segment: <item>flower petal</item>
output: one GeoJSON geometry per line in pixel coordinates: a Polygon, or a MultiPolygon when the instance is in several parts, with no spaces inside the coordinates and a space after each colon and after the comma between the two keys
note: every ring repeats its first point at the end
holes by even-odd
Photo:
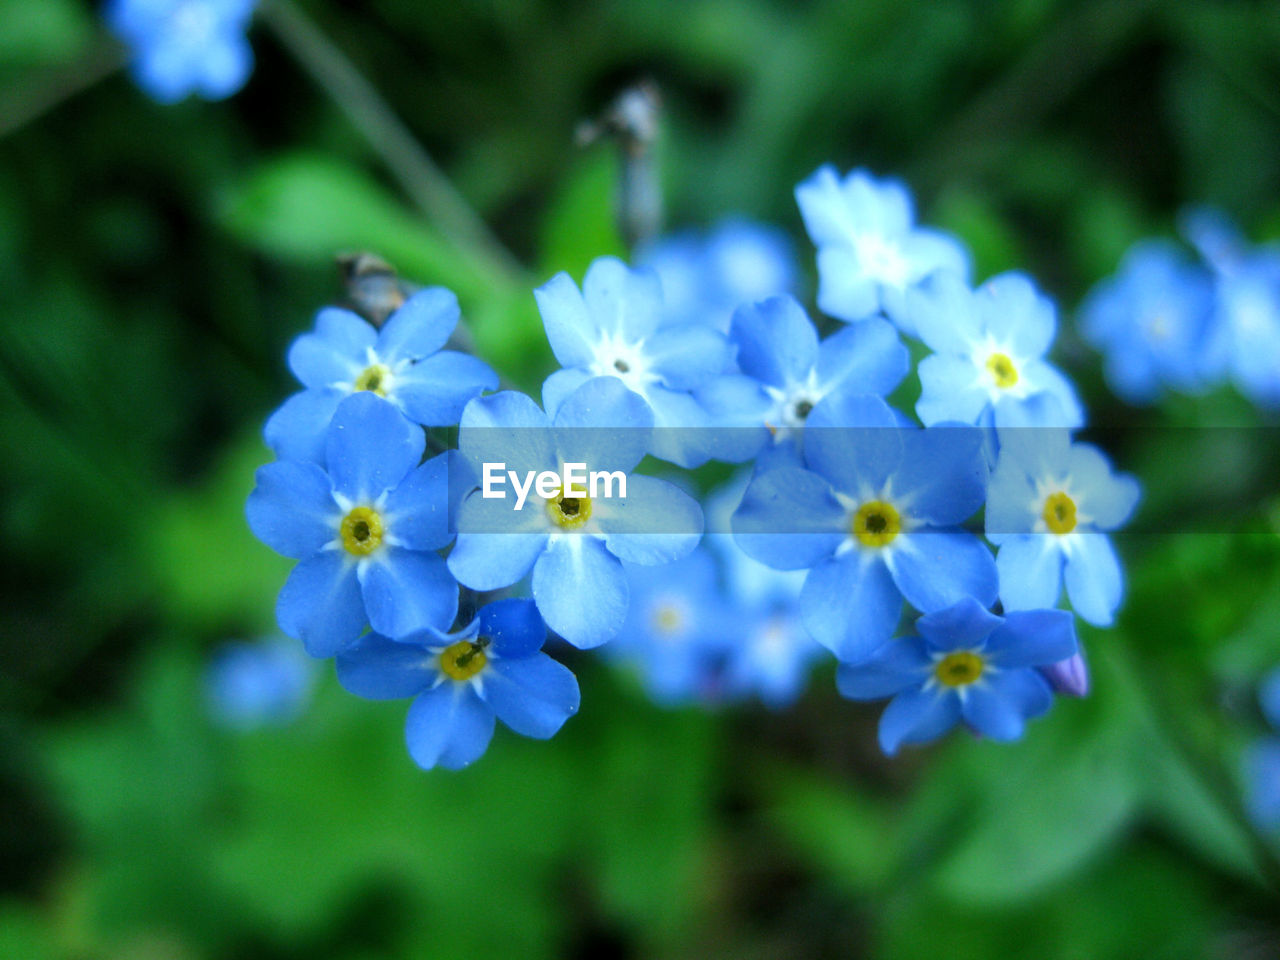
{"type": "Polygon", "coordinates": [[[839,330],[821,342],[817,352],[816,371],[820,387],[825,392],[839,388],[851,393],[885,395],[893,391],[906,375],[910,363],[908,350],[901,342],[893,326],[881,318],[872,317],[839,330]]]}
{"type": "Polygon", "coordinates": [[[558,458],[556,466],[566,462],[585,463],[588,470],[629,471],[642,459],[650,443],[654,415],[642,396],[630,390],[617,377],[605,376],[588,380],[563,400],[554,419],[554,442],[558,458]]]}
{"type": "Polygon", "coordinates": [[[1056,607],[1061,594],[1063,553],[1054,534],[1032,534],[1013,535],[1002,542],[997,555],[997,565],[1000,587],[1000,598],[1006,610],[1036,610],[1056,607]]]}
{"type": "Polygon", "coordinates": [[[1016,611],[1006,614],[1005,621],[992,632],[984,651],[1000,669],[1050,666],[1075,656],[1079,651],[1073,616],[1068,610],[1038,610],[1016,611]]]}
{"type": "Polygon", "coordinates": [[[805,381],[818,360],[819,352],[817,330],[798,302],[790,295],[774,297],[760,302],[739,307],[733,316],[730,332],[731,341],[737,349],[737,360],[742,372],[759,381],[778,388],[805,381]]]}
{"type": "Polygon", "coordinates": [[[325,308],[317,314],[315,332],[300,335],[289,348],[288,361],[290,369],[304,386],[313,389],[324,389],[339,384],[351,384],[367,364],[368,350],[374,346],[377,336],[373,326],[351,311],[338,308],[325,308]]]}
{"type": "Polygon", "coordinates": [[[879,744],[886,755],[893,756],[903,744],[923,743],[935,739],[953,727],[960,718],[959,698],[953,693],[936,688],[926,691],[920,687],[898,693],[881,714],[878,731],[879,744]]]}
{"type": "Polygon", "coordinates": [[[453,351],[440,351],[424,358],[397,374],[394,383],[394,399],[414,422],[429,426],[451,426],[457,424],[468,401],[485,390],[495,389],[498,385],[497,375],[487,364],[475,357],[453,351]]]}
{"type": "Polygon", "coordinates": [[[619,560],[608,552],[602,540],[586,535],[564,535],[552,540],[533,568],[532,594],[548,626],[574,645],[583,649],[597,646],[615,637],[625,620],[628,603],[628,585],[619,560]]]}
{"type": "Polygon", "coordinates": [[[478,635],[488,638],[495,655],[505,660],[531,656],[541,649],[547,637],[546,626],[533,601],[525,598],[504,598],[487,604],[480,610],[478,620],[478,635]]]}
{"type": "Polygon", "coordinates": [[[814,639],[834,653],[839,660],[852,664],[865,663],[892,635],[902,610],[902,597],[883,562],[878,558],[860,551],[851,551],[839,557],[827,560],[812,569],[804,582],[799,601],[804,624],[814,639]]]}
{"type": "Polygon", "coordinates": [[[922,684],[932,668],[932,662],[920,637],[903,637],[890,640],[878,649],[869,660],[856,665],[840,664],[837,669],[837,688],[842,695],[852,700],[873,700],[891,697],[910,687],[922,684]]]}
{"type": "Polygon", "coordinates": [[[922,423],[928,426],[949,421],[976,425],[990,401],[989,392],[979,379],[973,362],[968,358],[946,354],[934,354],[921,360],[918,371],[922,387],[921,395],[916,405],[916,412],[922,423]]]}
{"type": "Polygon", "coordinates": [[[975,535],[957,530],[929,529],[900,535],[886,557],[894,582],[909,602],[924,614],[949,607],[968,596],[989,607],[997,597],[998,579],[996,563],[988,547],[975,535]]]}
{"type": "Polygon", "coordinates": [[[337,677],[343,688],[354,695],[373,700],[394,699],[416,696],[432,685],[439,673],[437,656],[419,644],[398,642],[376,633],[367,633],[353,644],[336,655],[335,662],[337,677]]]}
{"type": "Polygon", "coordinates": [[[577,712],[580,700],[579,688],[575,677],[567,668],[542,652],[529,657],[511,660],[497,659],[490,661],[483,675],[482,696],[503,723],[516,732],[526,736],[547,739],[556,733],[570,716],[577,712]]]}
{"type": "Polygon", "coordinates": [[[302,641],[308,653],[314,657],[329,657],[356,640],[362,633],[368,621],[360,591],[355,565],[341,550],[328,550],[300,562],[290,574],[280,592],[276,607],[277,620],[282,632],[302,641]]]}
{"type": "Polygon", "coordinates": [[[423,289],[415,293],[389,317],[378,336],[376,350],[383,362],[393,364],[401,360],[419,361],[435,353],[448,341],[460,317],[460,310],[456,296],[449,290],[438,286],[423,289]]]}
{"type": "Polygon", "coordinates": [[[934,526],[949,526],[959,524],[974,514],[986,500],[988,475],[984,446],[983,431],[976,427],[955,425],[901,431],[903,454],[901,464],[893,476],[893,495],[914,518],[922,519],[934,526]]]}
{"type": "Polygon", "coordinates": [[[976,731],[994,740],[1005,742],[1021,738],[1027,720],[1047,712],[1053,699],[1048,683],[1037,671],[1030,669],[1013,669],[992,674],[969,687],[962,706],[963,719],[976,731]]]}
{"type": "Polygon", "coordinates": [[[701,507],[694,499],[672,484],[656,478],[636,474],[627,478],[627,494],[625,498],[606,499],[600,498],[593,501],[594,514],[609,551],[619,558],[630,562],[649,565],[669,562],[687,554],[697,545],[703,530],[704,521],[701,507]]]}
{"type": "Polygon", "coordinates": [[[735,541],[750,557],[776,569],[791,570],[807,568],[832,555],[847,535],[843,527],[846,511],[835,498],[827,481],[810,471],[785,466],[768,470],[752,479],[731,521],[735,541]]]}
{"type": "Polygon", "coordinates": [[[433,552],[421,552],[386,546],[378,557],[364,567],[361,578],[362,595],[370,624],[375,631],[395,639],[429,628],[448,629],[456,614],[458,599],[457,583],[442,558],[433,552]]]}
{"type": "Polygon", "coordinates": [[[1109,538],[1101,533],[1077,533],[1071,550],[1066,559],[1064,577],[1068,596],[1074,611],[1093,626],[1110,626],[1122,599],[1124,587],[1123,572],[1109,538]]]}
{"type": "Polygon", "coordinates": [[[406,719],[405,730],[406,745],[413,761],[425,770],[439,765],[451,769],[460,769],[481,756],[491,740],[494,727],[494,714],[474,693],[469,685],[446,682],[419,695],[410,706],[406,719]]]}
{"type": "Polygon", "coordinates": [[[328,389],[317,390],[307,389],[290,396],[267,420],[264,430],[265,442],[281,460],[305,460],[323,466],[325,462],[325,442],[327,430],[338,405],[346,394],[338,390],[328,389]]]}
{"type": "Polygon", "coordinates": [[[473,468],[476,478],[482,477],[483,463],[502,463],[522,476],[530,472],[557,469],[549,419],[530,397],[515,391],[501,391],[491,395],[475,398],[466,405],[461,416],[459,436],[459,451],[473,468]]]}
{"type": "Polygon", "coordinates": [[[1003,621],[972,597],[965,597],[954,605],[933,612],[919,618],[915,627],[928,642],[931,649],[937,651],[946,651],[980,647],[1003,621]]]}
{"type": "Polygon", "coordinates": [[[419,464],[425,445],[425,437],[421,429],[406,419],[392,404],[368,391],[362,391],[343,400],[335,413],[326,438],[326,461],[334,490],[358,505],[370,503],[400,483],[409,471],[419,464]]]}
{"type": "Polygon", "coordinates": [[[543,321],[548,341],[558,362],[566,368],[589,366],[594,358],[594,347],[600,339],[599,326],[588,310],[587,305],[577,286],[567,273],[561,272],[533,292],[543,321]]]}
{"type": "Polygon", "coordinates": [[[317,465],[307,462],[282,460],[259,467],[255,474],[256,485],[246,502],[246,515],[249,527],[257,538],[282,555],[297,558],[309,557],[335,538],[341,514],[333,499],[328,476],[317,465]]]}
{"type": "Polygon", "coordinates": [[[385,526],[397,545],[412,550],[434,550],[445,546],[453,537],[449,522],[450,472],[450,455],[443,452],[415,468],[387,497],[383,511],[385,526]]]}

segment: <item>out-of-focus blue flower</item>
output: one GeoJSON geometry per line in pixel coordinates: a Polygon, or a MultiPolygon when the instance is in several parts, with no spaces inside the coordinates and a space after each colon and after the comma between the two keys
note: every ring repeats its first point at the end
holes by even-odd
{"type": "Polygon", "coordinates": [[[713,557],[705,550],[699,549],[668,565],[647,567],[624,563],[629,586],[630,600],[626,621],[615,640],[609,644],[609,652],[637,669],[647,692],[656,702],[668,706],[695,703],[715,703],[724,699],[723,664],[730,645],[736,641],[734,610],[726,604],[718,585],[713,557]]]}
{"type": "Polygon", "coordinates": [[[879,742],[886,755],[894,755],[902,745],[932,741],[961,721],[977,733],[999,741],[1014,741],[1022,736],[1026,721],[1046,712],[1054,699],[1048,683],[1037,669],[1068,658],[1077,650],[1073,618],[1064,610],[1017,611],[1001,617],[988,612],[980,602],[967,598],[946,609],[921,617],[915,625],[919,634],[884,643],[864,665],[841,665],[836,678],[839,691],[852,700],[871,700],[892,697],[879,722],[879,742]]]}
{"type": "Polygon", "coordinates": [[[564,463],[584,463],[588,472],[622,472],[626,482],[626,497],[618,497],[619,483],[611,496],[566,496],[563,488],[549,499],[532,492],[520,510],[508,486],[503,497],[484,497],[482,489],[473,490],[459,507],[457,542],[448,559],[449,567],[461,583],[478,590],[502,589],[532,572],[532,594],[549,627],[578,647],[592,647],[611,639],[622,627],[628,608],[628,590],[621,560],[647,565],[667,563],[692,551],[704,528],[701,509],[693,499],[668,482],[631,473],[650,444],[653,411],[615,376],[588,380],[564,400],[552,420],[528,397],[508,390],[473,400],[463,412],[458,449],[479,483],[485,463],[502,463],[520,477],[547,471],[562,475],[564,463]]]}
{"type": "Polygon", "coordinates": [[[705,324],[665,324],[662,288],[656,273],[647,269],[632,270],[616,258],[602,257],[591,263],[580,290],[566,273],[560,273],[534,292],[551,348],[564,369],[552,374],[543,385],[543,404],[553,417],[567,396],[588,380],[597,377],[616,377],[625,387],[642,397],[654,414],[650,453],[684,467],[699,466],[712,454],[701,446],[713,440],[706,428],[712,426],[711,416],[690,393],[722,373],[731,354],[725,334],[705,324]]]}
{"type": "Polygon", "coordinates": [[[353,312],[328,307],[317,314],[315,331],[296,338],[289,351],[289,366],[306,389],[292,396],[269,418],[264,432],[268,445],[283,459],[310,460],[323,465],[325,436],[334,412],[345,396],[366,391],[384,398],[415,423],[427,426],[448,426],[456,424],[467,401],[484,390],[498,387],[497,376],[485,362],[466,354],[442,349],[459,320],[459,308],[455,295],[437,286],[417,292],[389,318],[380,331],[353,312]]]}
{"type": "Polygon", "coordinates": [[[796,196],[807,231],[818,249],[819,307],[828,314],[848,322],[860,321],[883,310],[909,337],[917,335],[910,317],[902,310],[905,290],[936,271],[952,273],[963,283],[969,278],[969,256],[960,241],[942,231],[915,226],[912,198],[905,185],[894,179],[878,180],[865,170],[855,169],[842,179],[831,165],[824,165],[796,188],[796,196]]]}
{"type": "Polygon", "coordinates": [[[1088,696],[1091,684],[1089,668],[1082,651],[1057,663],[1039,669],[1056,694],[1082,698],[1088,696]]]}
{"type": "Polygon", "coordinates": [[[876,316],[842,329],[820,343],[814,325],[798,302],[788,295],[740,307],[733,316],[730,333],[741,373],[717,378],[698,396],[725,429],[724,435],[742,448],[733,453],[722,447],[720,459],[741,460],[766,450],[766,461],[772,464],[775,451],[798,463],[801,431],[813,408],[828,396],[843,397],[866,394],[886,395],[899,384],[909,368],[909,355],[891,324],[876,316]]]}
{"type": "Polygon", "coordinates": [[[1072,606],[1083,619],[1097,626],[1111,625],[1123,595],[1123,576],[1119,561],[1105,532],[1116,529],[1128,519],[1140,498],[1140,487],[1132,476],[1113,473],[1105,457],[1093,446],[1071,443],[1067,430],[1022,429],[1000,431],[1000,454],[990,481],[986,512],[986,536],[999,547],[1000,596],[1006,610],[1040,609],[1057,605],[1064,579],[1072,606]]]}
{"type": "Polygon", "coordinates": [[[796,291],[796,271],[792,244],[784,231],[769,225],[736,218],[724,220],[707,235],[688,231],[661,238],[637,253],[637,264],[655,270],[662,284],[667,322],[705,324],[727,333],[733,311],[740,305],[796,291]]]}
{"type": "Polygon", "coordinates": [[[469,625],[454,633],[428,630],[395,640],[371,632],[336,657],[338,681],[351,693],[371,699],[415,698],[406,718],[406,741],[410,755],[424,770],[439,766],[451,769],[466,767],[484,753],[492,737],[496,717],[517,733],[543,740],[553,736],[578,709],[580,696],[577,681],[568,669],[541,651],[547,630],[532,601],[524,599],[504,599],[486,605],[469,625]]]}
{"type": "Polygon", "coordinates": [[[918,370],[923,391],[915,410],[925,425],[951,421],[984,426],[1048,426],[1078,428],[1084,424],[1084,413],[1072,386],[1058,370],[1043,360],[1056,334],[1056,314],[1052,302],[1038,292],[1027,276],[1011,272],[993,278],[974,292],[955,274],[939,273],[907,293],[906,309],[919,336],[935,353],[920,362],[918,370]]]}
{"type": "Polygon", "coordinates": [[[1268,723],[1278,732],[1280,732],[1280,668],[1272,670],[1260,683],[1258,692],[1259,704],[1263,714],[1268,723]]]}
{"type": "Polygon", "coordinates": [[[396,638],[428,627],[441,628],[451,623],[457,610],[457,585],[440,556],[435,551],[450,542],[447,453],[420,464],[425,444],[424,433],[386,401],[366,391],[341,401],[325,438],[327,471],[312,462],[282,460],[259,468],[246,511],[250,527],[258,538],[281,554],[300,559],[280,592],[276,611],[281,630],[302,641],[312,657],[331,656],[357,639],[369,624],[377,632],[396,638]]]}
{"type": "Polygon", "coordinates": [[[132,73],[139,86],[159,103],[174,103],[193,93],[212,101],[232,95],[244,85],[253,66],[253,54],[245,35],[257,0],[108,0],[104,15],[109,26],[129,47],[132,73]]]}
{"type": "Polygon", "coordinates": [[[1081,309],[1083,335],[1105,354],[1105,375],[1115,393],[1130,403],[1143,404],[1155,401],[1166,387],[1185,393],[1203,389],[1209,348],[1210,322],[1213,316],[1213,292],[1209,274],[1202,267],[1190,264],[1177,248],[1168,243],[1153,241],[1136,245],[1126,255],[1116,275],[1103,281],[1091,292],[1081,309]]]}
{"type": "Polygon", "coordinates": [[[211,717],[219,725],[238,730],[253,730],[261,727],[287,724],[299,716],[309,701],[315,678],[315,664],[295,642],[280,639],[256,642],[232,641],[222,645],[211,658],[205,674],[205,690],[211,717]]]}
{"type": "Polygon", "coordinates": [[[1253,743],[1245,752],[1246,805],[1253,822],[1266,829],[1280,828],[1280,737],[1268,736],[1253,743]]]}
{"type": "Polygon", "coordinates": [[[882,399],[868,396],[837,404],[830,398],[814,408],[805,431],[805,469],[779,465],[755,475],[732,522],[738,544],[752,557],[777,569],[810,569],[799,599],[804,623],[811,635],[843,660],[857,664],[890,638],[901,614],[903,598],[925,613],[945,608],[970,595],[989,605],[996,598],[996,566],[989,550],[977,537],[957,527],[984,503],[987,475],[980,431],[963,427],[906,429],[882,399]]]}

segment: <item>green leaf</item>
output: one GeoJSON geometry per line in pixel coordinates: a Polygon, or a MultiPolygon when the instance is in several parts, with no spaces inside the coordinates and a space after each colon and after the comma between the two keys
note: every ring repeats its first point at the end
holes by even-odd
{"type": "Polygon", "coordinates": [[[0,63],[26,66],[45,65],[67,61],[85,46],[93,32],[93,24],[85,5],[68,0],[41,0],[35,3],[28,0],[0,0],[0,22],[5,26],[0,32],[0,63]]]}
{"type": "Polygon", "coordinates": [[[627,252],[617,227],[615,212],[619,173],[619,162],[615,151],[600,146],[585,153],[569,168],[549,205],[543,225],[540,261],[544,275],[565,271],[579,283],[589,264],[598,257],[608,255],[626,258],[627,252]]]}

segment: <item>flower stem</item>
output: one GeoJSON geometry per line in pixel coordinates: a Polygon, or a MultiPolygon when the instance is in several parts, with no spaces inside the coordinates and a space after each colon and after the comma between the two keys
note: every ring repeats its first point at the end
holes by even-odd
{"type": "Polygon", "coordinates": [[[263,0],[258,15],[317,84],[324,89],[375,150],[413,203],[458,245],[513,279],[524,275],[523,267],[492,233],[373,86],[292,0],[263,0]]]}

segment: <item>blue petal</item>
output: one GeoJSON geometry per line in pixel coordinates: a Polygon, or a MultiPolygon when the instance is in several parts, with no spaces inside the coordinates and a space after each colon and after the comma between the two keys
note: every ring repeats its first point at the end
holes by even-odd
{"type": "Polygon", "coordinates": [[[1046,680],[1036,670],[1022,669],[1003,671],[985,676],[982,681],[969,687],[962,706],[963,719],[976,731],[994,740],[1003,742],[1015,740],[1021,737],[1027,720],[1047,712],[1052,703],[1052,693],[1046,680]]]}
{"type": "Polygon", "coordinates": [[[495,655],[505,660],[532,656],[542,648],[547,636],[546,626],[533,601],[525,598],[506,598],[489,603],[480,610],[478,620],[478,635],[488,638],[495,655]]]}
{"type": "Polygon", "coordinates": [[[548,417],[554,418],[566,398],[594,376],[589,370],[578,367],[560,369],[549,376],[544,382],[542,388],[542,402],[548,417]]]}
{"type": "Polygon", "coordinates": [[[879,744],[886,755],[893,756],[903,744],[923,743],[935,739],[953,727],[960,718],[960,704],[956,694],[936,688],[929,691],[918,688],[901,692],[890,702],[881,716],[878,731],[879,744]]]}
{"type": "Polygon", "coordinates": [[[570,462],[587,464],[587,470],[630,471],[642,459],[650,443],[654,415],[643,397],[629,390],[619,378],[607,376],[590,379],[567,397],[559,407],[554,420],[554,442],[559,458],[557,464],[570,462]]]}
{"type": "Polygon", "coordinates": [[[1072,614],[1068,610],[1040,610],[1016,611],[1006,614],[1005,620],[989,637],[984,652],[1000,670],[1047,666],[1072,658],[1079,650],[1072,614]]]}
{"type": "Polygon", "coordinates": [[[877,650],[869,660],[857,665],[839,664],[837,671],[837,688],[842,695],[852,700],[872,700],[890,697],[910,687],[922,685],[934,665],[926,650],[923,641],[917,637],[904,637],[889,641],[877,650]]]}
{"type": "Polygon", "coordinates": [[[1140,499],[1140,487],[1133,477],[1123,474],[1113,474],[1105,457],[1094,447],[1079,443],[1071,448],[1068,464],[1068,472],[1073,492],[1078,490],[1077,507],[1080,513],[1087,515],[1092,524],[1101,530],[1111,530],[1124,523],[1129,517],[1140,499]]]}
{"type": "Polygon", "coordinates": [[[494,724],[493,712],[477,698],[469,685],[447,682],[418,696],[409,708],[405,726],[406,745],[413,761],[425,770],[439,765],[452,769],[460,769],[484,754],[492,736],[494,724]]]}
{"type": "Polygon", "coordinates": [[[1108,537],[1099,533],[1076,533],[1074,542],[1065,562],[1064,577],[1067,593],[1073,608],[1079,616],[1094,626],[1109,626],[1122,599],[1124,586],[1122,569],[1108,537]]]}
{"type": "Polygon", "coordinates": [[[383,516],[386,529],[398,545],[413,550],[434,550],[445,546],[452,538],[449,522],[449,454],[443,453],[418,466],[393,490],[389,493],[384,505],[383,516]]]}
{"type": "Polygon", "coordinates": [[[984,283],[975,296],[975,304],[981,326],[999,345],[1008,347],[1021,358],[1040,358],[1046,353],[1056,334],[1056,312],[1052,302],[1038,292],[1029,277],[1022,273],[1010,272],[995,277],[984,283]]]}
{"type": "Polygon", "coordinates": [[[892,635],[902,610],[902,598],[883,561],[867,553],[851,551],[839,557],[828,560],[814,567],[805,580],[799,600],[804,624],[813,638],[834,653],[839,660],[853,664],[865,663],[892,635]]]}
{"type": "Polygon", "coordinates": [[[460,582],[475,590],[496,590],[516,582],[527,574],[547,543],[549,523],[540,501],[535,497],[519,511],[513,510],[514,500],[485,499],[477,491],[463,503],[459,511],[457,540],[448,558],[449,568],[460,582]]]}
{"type": "Polygon", "coordinates": [[[685,555],[696,546],[704,528],[703,510],[694,499],[672,483],[656,478],[637,474],[627,477],[626,497],[598,498],[593,501],[593,519],[604,536],[607,548],[621,559],[640,564],[666,563],[685,555]]]}
{"type": "Polygon", "coordinates": [[[820,281],[817,302],[822,312],[847,322],[859,322],[876,314],[880,307],[879,284],[865,274],[863,267],[852,248],[842,245],[818,247],[817,260],[820,281]]]}
{"type": "Polygon", "coordinates": [[[594,359],[594,349],[600,338],[600,331],[576,285],[567,273],[561,272],[533,292],[544,324],[547,338],[557,361],[564,367],[587,367],[594,359]]]}
{"type": "Polygon", "coordinates": [[[886,395],[896,388],[908,371],[910,364],[909,354],[892,325],[876,316],[839,330],[821,342],[817,352],[816,371],[820,388],[824,393],[839,388],[852,393],[886,395]]]}
{"type": "Polygon", "coordinates": [[[795,196],[807,231],[816,245],[842,244],[848,241],[852,230],[841,189],[839,175],[833,166],[826,163],[795,188],[795,196]]]}
{"type": "Polygon", "coordinates": [[[442,287],[428,287],[414,294],[390,316],[378,335],[376,349],[383,362],[391,364],[401,360],[420,361],[438,351],[446,343],[456,326],[460,316],[460,309],[455,294],[442,287]]]}
{"type": "Polygon", "coordinates": [[[804,435],[804,456],[810,468],[831,482],[838,491],[857,497],[879,493],[888,478],[899,468],[903,453],[903,431],[884,399],[870,395],[856,396],[840,393],[831,395],[816,404],[807,420],[804,435]]]}
{"type": "Polygon", "coordinates": [[[421,645],[394,641],[375,633],[368,633],[335,656],[336,675],[343,688],[354,695],[374,700],[395,699],[415,696],[430,687],[439,675],[438,658],[421,645]]]}
{"type": "Polygon", "coordinates": [[[568,718],[577,712],[580,700],[579,688],[575,677],[568,669],[545,654],[537,653],[530,657],[514,660],[492,659],[484,673],[481,695],[502,722],[517,733],[534,738],[547,739],[556,733],[568,718]]]}
{"type": "Polygon", "coordinates": [[[451,426],[457,424],[467,402],[482,391],[495,389],[498,385],[497,375],[486,363],[472,356],[452,351],[441,351],[419,361],[396,375],[393,390],[394,399],[412,421],[429,426],[451,426]]]}
{"type": "Polygon", "coordinates": [[[361,574],[362,595],[370,624],[375,631],[395,639],[429,628],[447,629],[457,613],[458,595],[457,584],[442,558],[432,552],[421,552],[386,546],[378,557],[365,565],[361,574]]]}
{"type": "Polygon", "coordinates": [[[803,308],[791,296],[778,296],[755,304],[739,307],[732,319],[730,336],[737,349],[737,359],[742,372],[757,380],[779,388],[805,381],[818,360],[819,352],[817,332],[803,308]]]}
{"type": "Polygon", "coordinates": [[[948,607],[967,597],[973,597],[988,607],[996,600],[998,583],[997,567],[991,552],[978,537],[963,531],[929,529],[899,536],[886,555],[886,561],[896,584],[908,601],[921,612],[928,613],[948,607]]]}
{"type": "Polygon", "coordinates": [[[918,370],[922,388],[921,396],[916,405],[916,413],[926,426],[951,421],[975,425],[990,402],[989,392],[979,379],[973,362],[968,358],[945,354],[934,354],[921,360],[918,370]]]}
{"type": "Polygon", "coordinates": [[[618,633],[625,619],[628,603],[628,586],[619,560],[607,551],[603,542],[594,537],[582,535],[564,535],[554,540],[542,554],[533,568],[532,594],[548,626],[578,648],[590,648],[610,640],[618,633]]]}
{"type": "Polygon", "coordinates": [[[893,499],[914,518],[922,519],[935,526],[947,526],[961,523],[976,512],[986,500],[988,474],[983,448],[984,438],[980,428],[956,425],[902,431],[903,454],[901,465],[892,477],[893,499]]]}
{"type": "Polygon", "coordinates": [[[1074,388],[1066,377],[1050,364],[1038,360],[1024,363],[1021,373],[1030,388],[1049,393],[1058,402],[1058,406],[1051,408],[1054,415],[1026,425],[1031,426],[1077,429],[1084,426],[1085,420],[1084,410],[1074,388]]]}
{"type": "Polygon", "coordinates": [[[1000,546],[997,556],[1001,600],[1006,610],[1036,610],[1056,607],[1061,593],[1063,554],[1055,534],[1031,534],[1010,535],[1000,546]]]}
{"type": "Polygon", "coordinates": [[[308,653],[314,657],[330,657],[358,638],[368,622],[356,573],[356,566],[342,550],[328,550],[301,561],[290,574],[280,592],[276,607],[277,622],[283,632],[302,641],[308,653]]]}
{"type": "Polygon", "coordinates": [[[322,466],[325,462],[325,444],[327,429],[339,403],[347,395],[338,390],[315,390],[307,389],[293,395],[267,419],[264,431],[265,442],[280,459],[310,461],[322,466]]]}
{"type": "Polygon", "coordinates": [[[341,514],[333,499],[328,477],[316,464],[293,461],[278,461],[259,468],[255,475],[256,485],[246,502],[246,515],[249,526],[256,537],[284,556],[299,558],[311,556],[336,537],[341,514]]]}
{"type": "Polygon", "coordinates": [[[204,99],[214,101],[223,99],[235,93],[243,87],[252,69],[253,63],[252,50],[242,34],[231,32],[227,35],[211,39],[202,51],[199,67],[200,73],[197,89],[204,99]]]}
{"type": "Polygon", "coordinates": [[[1041,431],[1000,431],[1001,451],[989,481],[985,514],[985,534],[992,543],[1002,544],[1011,536],[1031,533],[1038,519],[1038,509],[1042,509],[1032,477],[1019,453],[1007,443],[1010,438],[1037,433],[1041,431]]]}
{"type": "Polygon", "coordinates": [[[343,400],[334,415],[326,440],[326,459],[334,490],[357,504],[368,504],[398,485],[410,471],[419,464],[425,445],[425,437],[421,428],[408,421],[394,406],[371,392],[363,391],[343,400]]]}
{"type": "MultiPolygon", "coordinates": [[[[973,293],[960,275],[947,271],[940,271],[907,290],[905,294],[903,311],[907,327],[935,353],[959,359],[970,354],[973,344],[983,339],[983,332],[980,328],[973,293]]],[[[968,365],[972,375],[973,369],[971,361],[968,365]]]]}
{"type": "Polygon", "coordinates": [[[368,364],[367,351],[374,346],[377,334],[370,324],[350,311],[337,308],[325,308],[317,314],[315,333],[304,334],[295,340],[288,353],[289,368],[305,386],[312,389],[324,389],[339,384],[350,385],[368,364]]]}
{"type": "Polygon", "coordinates": [[[665,386],[674,390],[693,390],[724,371],[731,358],[730,346],[724,334],[708,326],[690,324],[665,327],[645,344],[645,351],[652,373],[658,375],[665,386]]]}
{"type": "Polygon", "coordinates": [[[751,557],[776,569],[801,569],[809,567],[832,554],[847,536],[843,527],[846,511],[835,498],[828,483],[815,473],[792,467],[779,467],[753,477],[731,522],[736,543],[751,557]]]}
{"type": "Polygon", "coordinates": [[[646,390],[645,397],[654,413],[654,427],[649,452],[655,457],[688,469],[694,469],[724,449],[723,432],[714,428],[712,416],[690,393],[674,391],[655,384],[646,390]]]}
{"type": "Polygon", "coordinates": [[[596,329],[631,342],[647,339],[657,328],[662,318],[662,289],[657,274],[649,268],[632,269],[615,257],[599,257],[589,266],[583,281],[583,297],[596,329]]]}
{"type": "Polygon", "coordinates": [[[459,450],[474,469],[477,479],[482,476],[482,463],[503,463],[523,476],[530,471],[554,470],[558,467],[552,442],[549,420],[535,402],[526,395],[513,391],[502,391],[491,395],[477,398],[467,404],[460,419],[459,450]]]}
{"type": "Polygon", "coordinates": [[[1001,618],[989,612],[987,608],[971,597],[966,597],[954,605],[920,617],[916,625],[917,630],[929,643],[930,648],[937,651],[979,648],[1002,622],[1001,618]]]}

